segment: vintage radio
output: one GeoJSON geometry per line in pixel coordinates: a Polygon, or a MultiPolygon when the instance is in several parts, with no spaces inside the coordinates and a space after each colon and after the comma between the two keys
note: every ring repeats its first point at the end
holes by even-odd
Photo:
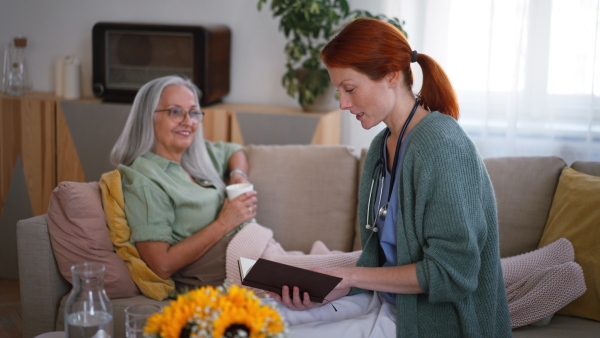
{"type": "Polygon", "coordinates": [[[138,89],[145,83],[155,78],[170,75],[178,75],[191,79],[202,91],[201,104],[204,105],[218,101],[230,91],[230,65],[231,33],[228,27],[222,25],[208,26],[194,26],[100,22],[94,25],[92,32],[93,54],[93,90],[95,95],[109,102],[132,102],[138,89]]]}

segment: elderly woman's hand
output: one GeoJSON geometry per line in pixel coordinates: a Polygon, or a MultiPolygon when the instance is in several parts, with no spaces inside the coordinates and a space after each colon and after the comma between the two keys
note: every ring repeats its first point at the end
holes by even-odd
{"type": "Polygon", "coordinates": [[[252,219],[256,216],[257,206],[257,191],[251,191],[242,194],[231,201],[229,199],[225,199],[223,206],[217,219],[226,226],[228,232],[243,223],[252,219]]]}

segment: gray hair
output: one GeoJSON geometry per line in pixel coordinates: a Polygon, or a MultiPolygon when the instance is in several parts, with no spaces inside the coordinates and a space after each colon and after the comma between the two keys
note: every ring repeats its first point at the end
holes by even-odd
{"type": "MultiPolygon", "coordinates": [[[[177,76],[167,76],[152,80],[141,87],[135,97],[130,113],[123,130],[112,150],[110,156],[111,163],[116,166],[120,164],[130,166],[137,157],[153,150],[155,145],[154,122],[154,113],[158,106],[161,94],[166,87],[173,85],[183,85],[191,90],[194,95],[197,106],[200,107],[199,100],[201,92],[190,80],[177,76]]],[[[200,123],[194,137],[192,145],[183,153],[181,166],[188,171],[192,177],[199,179],[207,179],[214,183],[220,188],[224,189],[225,184],[209,157],[204,141],[202,124],[200,123]]]]}

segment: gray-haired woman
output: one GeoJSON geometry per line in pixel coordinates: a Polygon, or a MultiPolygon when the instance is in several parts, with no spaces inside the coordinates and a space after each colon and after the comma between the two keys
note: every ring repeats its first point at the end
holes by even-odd
{"type": "Polygon", "coordinates": [[[257,199],[255,191],[245,193],[231,201],[225,198],[223,176],[230,174],[229,184],[247,182],[248,163],[240,145],[222,142],[212,143],[203,139],[202,120],[204,113],[200,110],[197,87],[190,81],[177,76],[168,76],[153,80],[143,86],[136,96],[127,122],[111,153],[111,162],[117,165],[122,176],[122,184],[127,218],[131,233],[130,241],[134,243],[142,259],[159,277],[191,282],[181,270],[193,263],[202,265],[203,272],[196,284],[220,285],[225,277],[225,247],[240,225],[256,217],[257,199]]]}
{"type": "Polygon", "coordinates": [[[203,116],[198,99],[199,91],[193,83],[178,76],[168,76],[153,80],[143,86],[136,95],[129,118],[111,153],[111,160],[118,168],[121,174],[126,216],[131,232],[130,242],[134,243],[142,259],[161,278],[173,278],[179,286],[222,285],[226,278],[230,284],[241,282],[237,262],[240,256],[254,259],[265,258],[301,267],[337,267],[354,265],[360,252],[346,253],[330,253],[325,259],[322,254],[330,252],[319,241],[318,252],[314,259],[303,255],[288,255],[272,237],[272,231],[250,221],[256,216],[257,200],[255,191],[247,192],[230,201],[225,196],[224,177],[229,176],[229,184],[247,182],[248,163],[240,145],[222,142],[208,142],[203,139],[201,124],[203,116]]]}

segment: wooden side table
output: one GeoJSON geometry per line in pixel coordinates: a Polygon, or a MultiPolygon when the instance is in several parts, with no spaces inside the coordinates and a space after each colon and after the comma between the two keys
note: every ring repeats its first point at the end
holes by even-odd
{"type": "Polygon", "coordinates": [[[22,96],[9,96],[0,94],[0,255],[3,261],[0,265],[0,278],[9,279],[18,279],[18,269],[16,239],[16,222],[21,219],[43,214],[47,211],[50,195],[56,185],[55,134],[55,108],[53,96],[42,93],[30,93],[22,96]]]}
{"type": "Polygon", "coordinates": [[[324,112],[305,112],[299,107],[268,105],[223,103],[204,107],[204,111],[213,113],[217,116],[231,116],[230,141],[241,144],[277,144],[281,145],[290,144],[305,144],[336,145],[341,143],[341,111],[336,109],[324,112]]]}

